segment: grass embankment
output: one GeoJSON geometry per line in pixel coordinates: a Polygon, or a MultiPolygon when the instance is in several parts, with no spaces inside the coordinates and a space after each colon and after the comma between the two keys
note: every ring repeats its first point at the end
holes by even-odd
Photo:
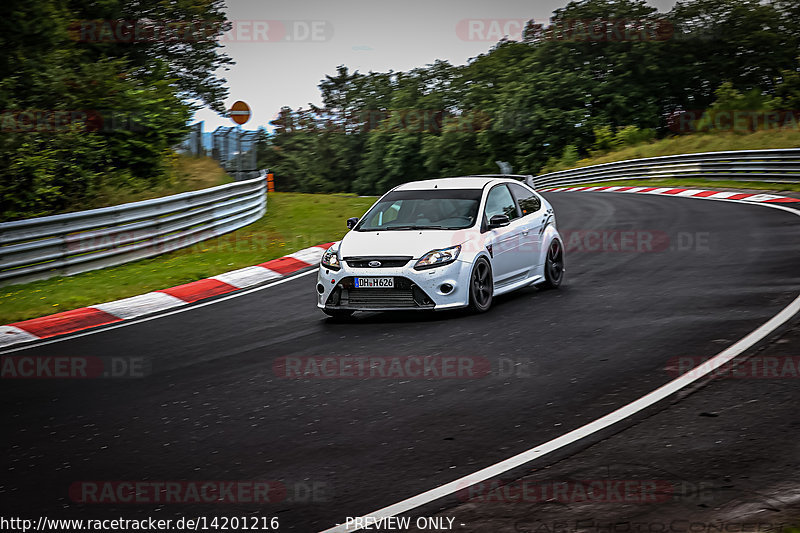
{"type": "Polygon", "coordinates": [[[373,202],[374,198],[363,198],[352,195],[320,195],[293,193],[271,193],[268,199],[268,213],[259,220],[234,232],[174,252],[124,265],[75,275],[0,288],[0,325],[136,295],[193,281],[279,257],[307,247],[340,239],[347,230],[344,220],[351,216],[361,216],[373,202]]]}
{"type": "Polygon", "coordinates": [[[103,207],[125,203],[156,198],[220,185],[234,181],[216,161],[209,157],[198,157],[186,155],[175,155],[169,170],[170,178],[167,183],[144,190],[136,191],[128,189],[102,189],[90,207],[103,207]]]}
{"type": "MultiPolygon", "coordinates": [[[[766,130],[748,134],[732,133],[701,133],[672,137],[652,142],[622,148],[604,154],[600,154],[578,161],[575,165],[561,169],[582,167],[625,160],[672,155],[717,151],[800,148],[800,131],[792,129],[766,130]]],[[[591,185],[620,185],[631,186],[635,185],[716,188],[729,188],[783,191],[800,191],[800,184],[753,181],[749,182],[726,180],[670,178],[655,178],[591,183],[591,185]]],[[[796,179],[800,180],[800,174],[796,179]]]]}

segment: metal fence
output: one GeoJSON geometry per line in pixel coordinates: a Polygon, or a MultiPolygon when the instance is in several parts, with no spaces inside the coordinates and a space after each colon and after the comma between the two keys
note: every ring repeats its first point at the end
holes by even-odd
{"type": "Polygon", "coordinates": [[[253,222],[264,215],[267,203],[265,178],[261,176],[251,180],[236,182],[202,190],[104,208],[10,222],[0,224],[0,286],[77,273],[120,264],[178,249],[237,229],[253,222]]]}
{"type": "Polygon", "coordinates": [[[800,183],[800,149],[776,149],[774,150],[726,151],[678,155],[630,160],[590,166],[539,175],[533,178],[530,184],[540,189],[550,187],[564,186],[595,182],[650,178],[697,178],[714,180],[759,181],[782,183],[800,183]]]}
{"type": "Polygon", "coordinates": [[[219,127],[212,132],[203,132],[203,122],[199,122],[190,126],[190,133],[179,148],[181,152],[194,155],[207,155],[218,161],[225,170],[238,181],[252,178],[260,174],[257,165],[257,148],[258,132],[245,130],[237,127],[219,127]]]}

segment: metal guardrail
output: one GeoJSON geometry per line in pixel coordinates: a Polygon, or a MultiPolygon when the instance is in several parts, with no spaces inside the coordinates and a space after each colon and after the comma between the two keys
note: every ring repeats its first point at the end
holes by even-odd
{"type": "Polygon", "coordinates": [[[265,175],[250,180],[231,183],[211,188],[110,207],[9,222],[0,224],[0,286],[43,279],[117,265],[175,250],[234,230],[256,221],[265,213],[267,204],[265,175]]]}
{"type": "Polygon", "coordinates": [[[594,182],[654,178],[698,178],[715,180],[760,181],[783,183],[800,183],[800,149],[790,149],[711,152],[636,159],[577,168],[539,175],[529,180],[529,184],[539,189],[543,188],[574,185],[594,182]]]}

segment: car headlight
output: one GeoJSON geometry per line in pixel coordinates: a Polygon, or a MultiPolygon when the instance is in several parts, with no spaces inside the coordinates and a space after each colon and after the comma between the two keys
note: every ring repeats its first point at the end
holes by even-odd
{"type": "Polygon", "coordinates": [[[339,270],[341,267],[337,252],[327,249],[323,255],[321,261],[321,265],[332,270],[339,270]]]}
{"type": "Polygon", "coordinates": [[[460,253],[461,247],[462,246],[458,245],[449,248],[431,251],[426,254],[415,263],[414,268],[418,270],[436,267],[448,264],[454,262],[460,253]]]}

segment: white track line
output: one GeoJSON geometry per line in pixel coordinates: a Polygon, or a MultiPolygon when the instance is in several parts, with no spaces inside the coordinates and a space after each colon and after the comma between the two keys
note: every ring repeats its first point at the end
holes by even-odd
{"type": "Polygon", "coordinates": [[[5,354],[81,337],[103,332],[114,329],[144,322],[197,309],[203,307],[273,287],[308,275],[317,273],[317,268],[308,271],[285,277],[277,281],[257,287],[236,291],[224,296],[194,304],[187,304],[183,307],[167,312],[131,320],[125,320],[97,328],[56,337],[0,351],[0,354],[5,354]]]}
{"type": "MultiPolygon", "coordinates": [[[[712,372],[742,353],[764,338],[800,311],[800,294],[791,303],[757,329],[702,364],[702,371],[692,370],[632,402],[610,413],[583,426],[512,457],[468,475],[360,517],[362,525],[368,517],[374,525],[374,520],[398,515],[455,493],[475,484],[498,477],[502,474],[569,445],[623,420],[655,404],[712,372]]],[[[342,533],[359,530],[364,528],[340,524],[321,533],[342,533]]],[[[774,204],[753,203],[753,204],[782,210],[800,216],[800,211],[774,204]]],[[[712,200],[739,203],[744,203],[716,197],[712,200]]]]}

